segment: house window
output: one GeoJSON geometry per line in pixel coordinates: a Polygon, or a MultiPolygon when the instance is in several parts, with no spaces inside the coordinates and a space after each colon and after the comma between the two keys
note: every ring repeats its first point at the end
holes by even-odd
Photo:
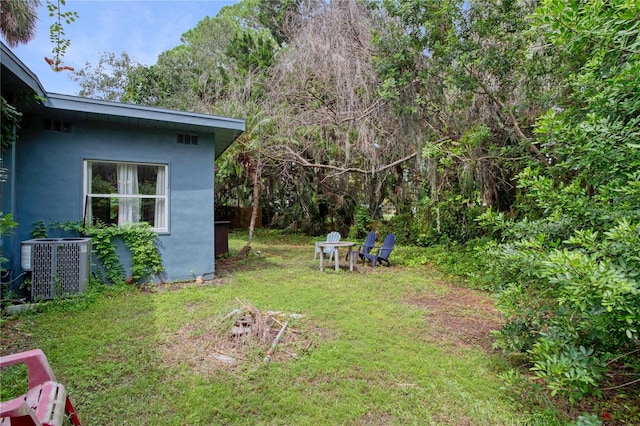
{"type": "Polygon", "coordinates": [[[167,165],[160,164],[112,162],[86,160],[84,166],[85,220],[89,223],[115,224],[120,225],[127,223],[147,222],[157,231],[168,231],[168,192],[167,165]]]}
{"type": "Polygon", "coordinates": [[[52,120],[46,119],[44,122],[44,129],[54,131],[66,133],[71,133],[71,122],[67,121],[52,120]]]}
{"type": "Polygon", "coordinates": [[[177,134],[176,137],[176,142],[179,144],[194,145],[198,145],[198,136],[196,135],[184,134],[177,134]]]}

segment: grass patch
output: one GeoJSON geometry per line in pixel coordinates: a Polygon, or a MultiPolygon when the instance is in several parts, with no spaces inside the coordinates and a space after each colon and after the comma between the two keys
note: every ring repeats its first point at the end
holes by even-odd
{"type": "MultiPolygon", "coordinates": [[[[313,238],[260,230],[255,238],[250,256],[239,263],[230,258],[218,260],[217,268],[224,276],[202,284],[190,283],[161,286],[145,291],[134,289],[101,293],[79,309],[51,309],[4,321],[2,333],[12,339],[1,351],[40,347],[46,353],[60,381],[65,384],[84,424],[165,425],[206,424],[271,425],[349,424],[492,425],[561,424],[553,409],[540,410],[514,401],[502,388],[503,382],[497,375],[510,368],[506,361],[485,344],[490,338],[483,333],[469,340],[479,318],[487,315],[486,299],[479,291],[452,287],[441,274],[428,267],[364,267],[359,264],[354,272],[327,267],[322,274],[313,260],[313,238]],[[269,345],[251,345],[238,364],[221,366],[213,361],[222,319],[242,302],[262,312],[289,319],[289,327],[269,364],[262,362],[269,345]],[[454,316],[459,323],[457,333],[447,333],[447,324],[454,316]],[[465,291],[464,302],[454,307],[453,296],[465,291]],[[440,305],[448,306],[446,318],[440,305]]],[[[247,236],[241,232],[230,233],[230,254],[240,251],[247,236]]]]}

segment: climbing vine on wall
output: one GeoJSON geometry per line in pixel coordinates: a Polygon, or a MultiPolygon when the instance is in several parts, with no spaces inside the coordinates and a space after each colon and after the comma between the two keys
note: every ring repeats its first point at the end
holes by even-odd
{"type": "Polygon", "coordinates": [[[59,229],[69,232],[77,232],[92,238],[93,251],[100,261],[107,280],[113,283],[138,283],[158,277],[164,272],[164,268],[157,242],[157,235],[149,224],[145,222],[127,224],[120,226],[97,225],[84,228],[80,222],[51,222],[48,227],[41,221],[37,221],[34,225],[34,238],[47,238],[47,229],[59,229]],[[116,248],[116,241],[119,237],[131,253],[131,275],[127,277],[126,272],[116,248]]]}
{"type": "Polygon", "coordinates": [[[108,280],[115,283],[125,281],[129,283],[137,283],[144,280],[150,280],[160,275],[164,270],[160,253],[157,243],[157,235],[148,223],[138,223],[119,226],[93,227],[87,230],[87,234],[92,237],[94,250],[101,262],[108,280]],[[124,268],[117,253],[115,243],[116,238],[121,238],[125,245],[131,252],[131,276],[126,277],[124,268]]]}

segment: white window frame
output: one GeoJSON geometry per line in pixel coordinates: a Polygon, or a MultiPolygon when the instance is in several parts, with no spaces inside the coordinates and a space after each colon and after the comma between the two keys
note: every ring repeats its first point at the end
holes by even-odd
{"type": "Polygon", "coordinates": [[[169,168],[168,164],[158,163],[120,161],[107,160],[85,159],[83,162],[83,212],[87,223],[93,223],[93,219],[87,205],[90,198],[129,199],[152,199],[164,201],[164,210],[161,215],[164,219],[164,226],[154,226],[153,228],[157,233],[168,232],[169,228],[169,168]],[[98,193],[89,193],[89,168],[92,163],[107,163],[117,165],[133,165],[162,167],[164,170],[164,186],[163,190],[164,194],[156,195],[135,194],[131,195],[115,193],[108,194],[98,193]]]}

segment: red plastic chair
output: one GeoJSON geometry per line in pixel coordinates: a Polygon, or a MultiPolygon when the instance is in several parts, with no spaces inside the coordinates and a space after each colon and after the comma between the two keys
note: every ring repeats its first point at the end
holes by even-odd
{"type": "Polygon", "coordinates": [[[80,421],[63,385],[57,382],[45,355],[40,349],[36,349],[16,354],[0,357],[0,368],[7,366],[21,363],[26,364],[28,371],[28,390],[26,394],[12,400],[0,403],[0,426],[57,426],[62,425],[65,415],[69,418],[72,425],[81,426],[80,421]]]}

